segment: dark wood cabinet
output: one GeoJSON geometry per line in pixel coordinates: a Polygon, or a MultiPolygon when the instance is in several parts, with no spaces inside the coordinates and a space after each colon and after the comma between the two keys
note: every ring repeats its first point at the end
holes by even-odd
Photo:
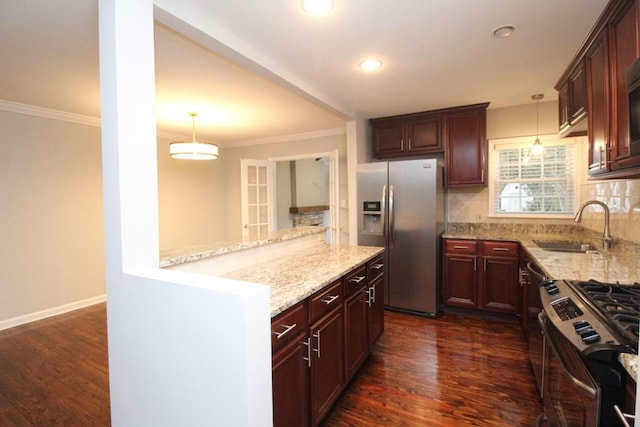
{"type": "Polygon", "coordinates": [[[606,154],[610,148],[609,141],[609,110],[607,106],[609,101],[608,74],[608,40],[607,31],[603,30],[596,39],[586,55],[585,60],[587,77],[588,97],[588,110],[589,172],[591,176],[600,174],[607,171],[606,154]]]}
{"type": "Polygon", "coordinates": [[[518,308],[519,294],[519,244],[512,242],[495,242],[483,241],[481,245],[482,261],[483,265],[482,274],[482,309],[492,311],[515,314],[519,312],[518,308]]]}
{"type": "Polygon", "coordinates": [[[309,334],[305,332],[298,335],[273,356],[272,361],[273,418],[274,426],[287,427],[309,426],[310,421],[309,414],[309,373],[308,356],[309,334]]]}
{"type": "Polygon", "coordinates": [[[446,137],[445,142],[446,186],[455,186],[487,185],[487,168],[486,111],[488,104],[478,104],[473,106],[463,107],[446,112],[444,116],[444,125],[446,137]]]}
{"type": "Polygon", "coordinates": [[[444,304],[451,306],[473,308],[479,307],[479,292],[477,268],[478,262],[478,242],[470,240],[450,240],[446,239],[445,244],[443,279],[444,283],[443,290],[444,304]]]}
{"type": "Polygon", "coordinates": [[[272,319],[272,366],[273,416],[274,426],[318,426],[347,384],[351,380],[368,356],[371,348],[384,330],[384,307],[382,281],[384,277],[383,254],[358,267],[343,277],[290,308],[272,319]],[[370,284],[368,277],[375,279],[370,284]]]}
{"type": "Polygon", "coordinates": [[[567,77],[567,78],[558,84],[559,122],[559,132],[561,136],[567,136],[582,135],[586,133],[587,129],[585,119],[587,115],[588,106],[587,97],[586,71],[584,61],[581,61],[567,77]]]}
{"type": "Polygon", "coordinates": [[[368,315],[368,310],[366,298],[366,286],[363,286],[345,301],[344,315],[345,333],[344,347],[345,355],[345,378],[347,383],[352,378],[367,358],[369,350],[367,317],[368,315]]]}
{"type": "Polygon", "coordinates": [[[310,329],[311,349],[311,406],[312,426],[318,426],[340,394],[344,385],[343,317],[341,304],[327,315],[313,324],[310,329]]]}
{"type": "Polygon", "coordinates": [[[463,307],[503,313],[517,314],[519,305],[519,285],[518,276],[519,260],[518,256],[519,244],[512,242],[501,242],[445,239],[444,268],[444,282],[443,291],[445,305],[463,307]]]}
{"type": "Polygon", "coordinates": [[[442,152],[441,119],[440,115],[427,112],[380,118],[370,120],[372,131],[374,158],[385,158],[409,156],[442,152]]]}
{"type": "Polygon", "coordinates": [[[640,54],[640,16],[638,0],[611,0],[607,6],[571,63],[556,86],[560,97],[561,135],[566,136],[562,130],[565,87],[573,82],[580,82],[582,78],[579,74],[574,74],[579,67],[584,66],[586,81],[586,89],[589,155],[588,171],[591,178],[610,178],[633,177],[640,175],[640,152],[635,154],[631,148],[629,133],[629,111],[626,82],[626,71],[640,54]]]}
{"type": "Polygon", "coordinates": [[[309,333],[307,320],[308,316],[306,300],[272,319],[272,381],[273,421],[275,426],[284,427],[310,426],[309,398],[309,383],[310,379],[309,366],[309,333]]]}

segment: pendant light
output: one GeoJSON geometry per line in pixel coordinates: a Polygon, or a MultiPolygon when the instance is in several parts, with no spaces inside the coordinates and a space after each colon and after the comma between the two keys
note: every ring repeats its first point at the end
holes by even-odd
{"type": "Polygon", "coordinates": [[[218,146],[210,143],[197,142],[195,138],[195,117],[199,114],[195,113],[188,113],[192,118],[192,142],[174,142],[170,144],[170,155],[172,158],[192,160],[210,160],[217,159],[219,154],[218,146]]]}
{"type": "Polygon", "coordinates": [[[532,99],[536,101],[536,138],[533,145],[532,150],[532,154],[537,155],[542,154],[543,150],[543,146],[539,139],[539,101],[544,98],[544,94],[532,94],[532,99]]]}

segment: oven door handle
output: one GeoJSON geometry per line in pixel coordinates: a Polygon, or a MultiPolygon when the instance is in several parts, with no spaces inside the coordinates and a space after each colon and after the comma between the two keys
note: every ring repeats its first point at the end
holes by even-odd
{"type": "Polygon", "coordinates": [[[545,336],[550,348],[553,352],[559,363],[559,364],[565,373],[573,383],[582,389],[589,394],[590,398],[595,399],[598,394],[598,390],[593,388],[581,381],[571,374],[567,367],[564,359],[562,358],[557,350],[553,340],[549,339],[550,336],[546,327],[544,320],[546,316],[545,312],[541,311],[538,315],[538,321],[543,332],[545,336]]]}

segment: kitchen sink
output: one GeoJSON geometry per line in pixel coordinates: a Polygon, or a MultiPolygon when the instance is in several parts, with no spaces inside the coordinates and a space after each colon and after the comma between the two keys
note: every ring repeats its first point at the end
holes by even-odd
{"type": "Polygon", "coordinates": [[[544,241],[534,240],[534,243],[544,250],[551,251],[562,252],[585,253],[597,253],[598,251],[594,246],[588,243],[579,242],[571,241],[544,241]]]}

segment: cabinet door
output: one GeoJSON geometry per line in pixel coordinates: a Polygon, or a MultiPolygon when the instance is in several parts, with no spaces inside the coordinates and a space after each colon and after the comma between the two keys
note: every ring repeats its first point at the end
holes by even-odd
{"type": "Polygon", "coordinates": [[[589,152],[589,175],[597,175],[607,171],[607,156],[610,134],[609,129],[610,121],[608,105],[609,101],[608,74],[608,51],[607,47],[608,39],[606,29],[596,39],[586,55],[586,67],[588,91],[588,130],[589,152]]]}
{"type": "Polygon", "coordinates": [[[482,308],[486,310],[497,311],[507,313],[518,313],[518,292],[519,288],[518,275],[519,260],[517,258],[497,257],[485,256],[483,259],[483,295],[482,308]]]}
{"type": "Polygon", "coordinates": [[[631,158],[629,130],[629,112],[626,81],[626,70],[638,56],[638,11],[637,2],[633,1],[628,9],[616,20],[612,23],[609,42],[610,46],[612,71],[612,95],[614,118],[612,130],[613,151],[612,155],[613,169],[618,169],[633,166],[640,164],[640,156],[631,158]]]}
{"type": "Polygon", "coordinates": [[[560,88],[558,92],[559,119],[559,133],[562,134],[566,133],[570,127],[569,104],[569,85],[568,81],[565,81],[560,88]]]}
{"type": "Polygon", "coordinates": [[[305,332],[298,335],[273,356],[272,363],[273,416],[274,427],[288,427],[309,426],[310,422],[309,413],[309,387],[308,344],[308,334],[305,332]]]}
{"type": "Polygon", "coordinates": [[[369,284],[369,288],[368,303],[369,307],[368,312],[368,326],[369,348],[371,348],[382,334],[384,330],[384,276],[379,276],[369,284]]]}
{"type": "Polygon", "coordinates": [[[477,265],[478,257],[470,255],[446,254],[444,258],[444,282],[443,291],[445,304],[452,306],[457,306],[475,308],[478,306],[478,292],[477,265]]]}
{"type": "Polygon", "coordinates": [[[569,111],[570,115],[569,119],[572,126],[582,121],[587,116],[587,111],[586,76],[584,62],[581,62],[574,72],[569,76],[569,104],[570,106],[569,111]]]}
{"type": "Polygon", "coordinates": [[[345,301],[344,316],[344,321],[345,329],[344,333],[345,367],[345,383],[349,381],[357,371],[365,360],[368,355],[368,348],[367,304],[365,291],[366,287],[363,287],[345,301]]]}
{"type": "Polygon", "coordinates": [[[372,127],[372,132],[374,157],[378,158],[395,157],[403,155],[405,151],[404,140],[404,124],[402,120],[398,119],[386,119],[382,120],[373,120],[370,122],[372,127]]]}
{"type": "Polygon", "coordinates": [[[432,114],[419,117],[415,117],[407,120],[406,124],[407,154],[437,153],[443,151],[441,132],[441,114],[432,114]]]}
{"type": "Polygon", "coordinates": [[[343,318],[341,309],[336,309],[330,313],[311,327],[311,344],[312,348],[311,357],[311,403],[312,425],[317,426],[329,410],[341,392],[344,384],[344,362],[343,339],[343,318]]]}
{"type": "Polygon", "coordinates": [[[486,118],[486,107],[476,109],[446,114],[445,122],[446,136],[445,149],[447,186],[485,185],[487,163],[486,118]]]}

